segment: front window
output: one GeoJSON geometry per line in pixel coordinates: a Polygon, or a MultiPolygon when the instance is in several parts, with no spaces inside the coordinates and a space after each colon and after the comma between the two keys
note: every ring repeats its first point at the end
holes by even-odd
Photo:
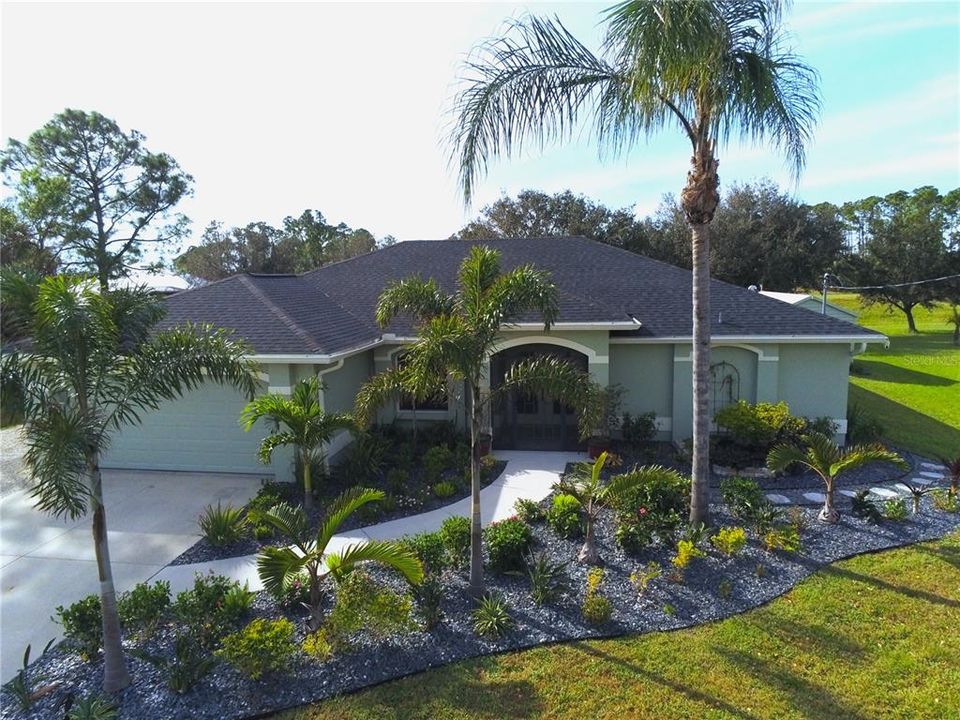
{"type": "MultiPolygon", "coordinates": [[[[448,408],[448,396],[446,387],[445,385],[437,389],[436,393],[428,398],[417,400],[408,394],[401,395],[398,400],[398,408],[402,411],[420,411],[424,410],[435,411],[446,411],[448,408]]],[[[407,353],[402,353],[397,356],[395,362],[398,368],[403,367],[408,357],[407,353]]]]}

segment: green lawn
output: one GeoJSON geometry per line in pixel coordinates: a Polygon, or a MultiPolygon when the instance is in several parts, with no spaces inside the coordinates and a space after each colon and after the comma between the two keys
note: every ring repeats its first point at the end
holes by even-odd
{"type": "Polygon", "coordinates": [[[463,662],[278,716],[277,720],[333,720],[562,718],[733,718],[958,719],[960,710],[960,534],[944,540],[850,559],[821,571],[769,605],[737,617],[687,630],[604,641],[577,642],[463,662]]]}
{"type": "Polygon", "coordinates": [[[951,327],[945,322],[946,308],[942,306],[930,311],[920,309],[915,313],[919,334],[908,334],[905,317],[899,311],[890,314],[880,306],[862,307],[858,296],[851,294],[833,294],[828,297],[834,303],[858,311],[862,325],[886,334],[890,339],[890,348],[875,346],[854,361],[851,379],[851,401],[859,404],[883,423],[888,440],[899,446],[928,456],[955,456],[960,454],[960,349],[952,343],[951,327]]]}

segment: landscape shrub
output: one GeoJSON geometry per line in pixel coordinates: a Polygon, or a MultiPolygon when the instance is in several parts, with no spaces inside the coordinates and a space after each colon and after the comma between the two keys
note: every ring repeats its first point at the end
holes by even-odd
{"type": "Polygon", "coordinates": [[[235,507],[229,504],[224,507],[218,502],[216,506],[208,505],[199,517],[198,524],[203,535],[210,544],[217,547],[229,545],[238,541],[244,534],[246,523],[243,509],[235,507]]]}
{"type": "MultiPolygon", "coordinates": [[[[491,455],[486,455],[481,458],[480,465],[481,484],[485,486],[493,480],[493,472],[498,463],[497,459],[491,455]]],[[[468,468],[468,477],[469,475],[469,466],[468,468]]]]}
{"type": "Polygon", "coordinates": [[[156,666],[164,677],[167,685],[172,691],[178,694],[185,694],[198,682],[210,672],[215,664],[215,658],[203,650],[195,639],[185,634],[176,635],[173,645],[174,649],[173,656],[153,655],[140,651],[134,652],[135,656],[147,661],[156,666]]]}
{"type": "Polygon", "coordinates": [[[434,484],[432,487],[433,492],[436,497],[440,499],[446,499],[452,497],[457,491],[457,487],[452,481],[442,481],[434,484]]]}
{"type": "Polygon", "coordinates": [[[92,693],[75,700],[65,715],[66,720],[114,720],[118,715],[117,709],[111,699],[98,693],[92,693]]]}
{"type": "Polygon", "coordinates": [[[780,550],[784,552],[793,553],[799,552],[802,548],[802,542],[800,534],[794,526],[790,525],[775,525],[768,530],[762,537],[765,548],[770,551],[780,550]]]}
{"type": "Polygon", "coordinates": [[[294,608],[299,608],[305,603],[309,603],[309,580],[308,573],[304,570],[287,582],[284,587],[273,592],[265,589],[281,608],[289,609],[294,608]]]}
{"type": "Polygon", "coordinates": [[[861,405],[857,403],[851,403],[848,408],[847,417],[847,428],[846,441],[848,445],[871,445],[881,440],[885,430],[881,422],[861,405]]]}
{"type": "Polygon", "coordinates": [[[103,637],[102,632],[102,610],[99,596],[92,594],[66,607],[58,606],[55,610],[58,623],[62,626],[64,636],[75,646],[82,657],[89,660],[95,658],[102,646],[103,637]]]}
{"type": "Polygon", "coordinates": [[[689,508],[690,486],[690,479],[677,473],[669,472],[646,473],[645,480],[629,491],[616,495],[611,504],[618,523],[641,524],[646,530],[662,539],[673,538],[689,508]]]}
{"type": "Polygon", "coordinates": [[[681,572],[687,568],[692,560],[695,558],[704,556],[704,552],[694,545],[693,541],[687,540],[681,540],[677,543],[675,555],[671,559],[671,563],[677,570],[681,572]]]}
{"type": "Polygon", "coordinates": [[[334,653],[335,645],[328,639],[326,629],[322,628],[307,635],[301,645],[301,649],[307,656],[320,661],[325,661],[330,659],[334,653]]]}
{"type": "Polygon", "coordinates": [[[519,498],[514,505],[514,509],[518,518],[527,523],[535,523],[542,522],[546,517],[546,513],[539,503],[526,498],[519,498]]]}
{"type": "Polygon", "coordinates": [[[955,513],[960,512],[960,497],[945,490],[939,488],[932,491],[931,495],[934,508],[938,510],[950,513],[955,513]]]}
{"type": "Polygon", "coordinates": [[[544,553],[530,554],[526,559],[527,571],[530,582],[530,588],[531,596],[535,603],[539,605],[549,604],[556,600],[566,588],[566,577],[565,573],[566,563],[553,561],[544,553]]]}
{"type": "Polygon", "coordinates": [[[603,569],[596,567],[588,571],[585,594],[581,608],[582,615],[587,622],[593,625],[601,625],[609,621],[612,615],[612,603],[600,590],[605,574],[603,569]]]}
{"type": "Polygon", "coordinates": [[[851,511],[854,516],[863,519],[872,524],[879,524],[883,519],[883,514],[871,497],[868,490],[862,490],[857,492],[851,500],[851,511]]]}
{"type": "Polygon", "coordinates": [[[471,522],[469,518],[461,516],[456,516],[445,519],[441,526],[439,533],[447,561],[451,566],[458,567],[463,566],[468,558],[471,541],[471,522]]]}
{"type": "Polygon", "coordinates": [[[579,501],[571,495],[565,494],[558,494],[553,497],[550,508],[546,514],[547,525],[562,538],[570,538],[578,536],[582,531],[580,514],[581,508],[579,501]]]}
{"type": "Polygon", "coordinates": [[[794,441],[805,431],[807,424],[803,418],[791,416],[788,405],[784,402],[772,403],[762,402],[753,404],[740,399],[736,404],[728,405],[716,413],[715,420],[717,427],[726,431],[728,438],[738,445],[764,454],[777,443],[794,441]]]}
{"type": "Polygon", "coordinates": [[[711,543],[720,551],[729,556],[734,556],[740,553],[746,545],[746,535],[744,529],[739,527],[722,527],[711,539],[711,543]]]}
{"type": "Polygon", "coordinates": [[[210,572],[206,575],[196,573],[193,588],[178,593],[171,609],[173,616],[183,623],[188,634],[192,635],[203,648],[210,648],[239,621],[245,610],[238,607],[236,603],[229,606],[224,605],[225,598],[239,583],[227,577],[210,572]]]}
{"type": "Polygon", "coordinates": [[[636,569],[631,573],[630,581],[639,595],[645,594],[651,582],[656,579],[662,576],[662,569],[658,562],[653,561],[649,561],[645,567],[636,569]]]}
{"type": "Polygon", "coordinates": [[[249,611],[256,596],[255,592],[249,590],[246,581],[242,587],[237,582],[230,588],[226,592],[221,603],[220,612],[224,617],[234,620],[241,618],[249,611]]]}
{"type": "Polygon", "coordinates": [[[386,485],[387,489],[391,494],[398,495],[405,495],[409,490],[410,475],[409,471],[400,467],[393,467],[388,472],[386,476],[386,485]]]}
{"type": "Polygon", "coordinates": [[[709,536],[709,528],[702,521],[697,523],[690,523],[685,526],[681,535],[682,539],[690,541],[696,547],[702,547],[705,541],[709,536]]]}
{"type": "Polygon", "coordinates": [[[721,496],[733,516],[753,526],[756,530],[758,535],[762,535],[778,520],[782,513],[769,501],[756,481],[738,476],[734,476],[721,481],[721,496]]]}
{"type": "Polygon", "coordinates": [[[442,570],[446,564],[446,553],[442,534],[438,531],[436,532],[422,533],[404,538],[403,542],[418,558],[423,564],[426,571],[433,572],[442,570]]]}
{"type": "Polygon", "coordinates": [[[495,639],[509,631],[515,624],[509,613],[509,609],[505,599],[500,595],[491,594],[482,599],[472,614],[474,632],[482,637],[495,639]]]}
{"type": "Polygon", "coordinates": [[[904,499],[900,498],[891,498],[885,501],[883,509],[883,516],[888,520],[900,522],[907,519],[908,515],[907,505],[904,499]]]}
{"type": "Polygon", "coordinates": [[[624,442],[633,449],[637,449],[654,438],[657,432],[656,423],[656,413],[652,411],[634,416],[624,412],[621,422],[621,434],[624,442]]]}
{"type": "Polygon", "coordinates": [[[154,631],[170,604],[170,586],[168,581],[158,581],[152,585],[145,583],[139,583],[131,590],[120,595],[117,600],[118,613],[122,624],[127,631],[137,631],[141,637],[147,637],[154,631]]]}
{"type": "Polygon", "coordinates": [[[267,539],[274,535],[273,526],[268,523],[265,518],[266,513],[276,505],[286,500],[277,492],[261,490],[247,505],[246,516],[248,525],[252,528],[253,536],[258,539],[267,539]]]}
{"type": "Polygon", "coordinates": [[[444,586],[437,574],[426,574],[421,582],[413,587],[413,593],[416,604],[426,630],[431,630],[439,624],[443,618],[442,604],[444,597],[444,586]]]}
{"type": "Polygon", "coordinates": [[[297,650],[297,646],[293,639],[295,631],[293,623],[286,618],[272,619],[256,618],[240,631],[225,636],[222,640],[222,647],[215,653],[244,675],[255,680],[261,678],[264,674],[282,671],[288,668],[297,650]]]}
{"type": "Polygon", "coordinates": [[[436,445],[427,450],[423,457],[423,466],[424,476],[428,484],[434,484],[442,480],[444,473],[448,470],[453,468],[455,463],[455,459],[453,451],[445,445],[436,445]]]}
{"type": "Polygon", "coordinates": [[[379,433],[373,432],[365,432],[358,435],[352,444],[348,457],[337,469],[339,474],[350,484],[372,484],[378,479],[384,467],[386,455],[390,451],[391,441],[379,433]]]}
{"type": "Polygon", "coordinates": [[[524,570],[524,560],[534,539],[530,527],[517,518],[510,518],[490,525],[484,530],[484,538],[486,542],[490,566],[495,572],[520,571],[524,570]]]}
{"type": "Polygon", "coordinates": [[[351,634],[364,630],[377,637],[385,637],[414,629],[411,617],[412,599],[408,594],[400,593],[376,581],[364,571],[355,570],[345,577],[337,587],[335,603],[327,618],[328,639],[336,646],[349,646],[351,634]]]}
{"type": "Polygon", "coordinates": [[[645,508],[641,508],[635,517],[618,516],[614,532],[615,541],[626,553],[634,555],[640,553],[653,542],[654,524],[645,518],[646,512],[645,508]]]}

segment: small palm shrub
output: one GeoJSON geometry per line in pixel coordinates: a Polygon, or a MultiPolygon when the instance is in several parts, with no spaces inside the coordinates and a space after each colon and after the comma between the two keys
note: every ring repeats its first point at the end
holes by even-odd
{"type": "Polygon", "coordinates": [[[420,616],[427,631],[431,630],[437,626],[443,619],[442,603],[445,595],[443,585],[439,577],[435,574],[427,574],[421,583],[413,587],[413,593],[420,616]]]}
{"type": "Polygon", "coordinates": [[[496,572],[520,571],[524,570],[524,558],[528,552],[533,540],[532,530],[527,525],[515,517],[489,525],[484,532],[484,538],[486,543],[490,567],[496,572]]]}
{"type": "Polygon", "coordinates": [[[873,524],[879,524],[883,518],[883,514],[871,497],[868,490],[862,490],[857,492],[851,500],[852,514],[873,524]]]}
{"type": "Polygon", "coordinates": [[[935,489],[931,495],[934,508],[943,512],[954,513],[960,512],[960,497],[945,490],[941,489],[935,489]]]}
{"type": "Polygon", "coordinates": [[[66,716],[67,720],[114,720],[118,715],[117,710],[110,699],[99,694],[95,693],[80,698],[74,702],[66,716]]]}
{"type": "Polygon", "coordinates": [[[703,522],[692,524],[688,524],[684,529],[682,533],[681,538],[685,540],[689,540],[695,547],[702,547],[709,534],[709,530],[703,522]]]}
{"type": "Polygon", "coordinates": [[[409,471],[400,467],[393,467],[387,472],[386,479],[386,485],[387,489],[391,494],[398,495],[404,495],[408,493],[410,476],[409,471]]]}
{"type": "Polygon", "coordinates": [[[102,629],[102,610],[99,596],[92,594],[66,607],[59,605],[56,609],[57,622],[62,626],[64,636],[78,651],[81,656],[89,660],[95,658],[101,649],[103,640],[102,629]]]}
{"type": "Polygon", "coordinates": [[[479,636],[492,639],[498,638],[510,630],[515,624],[509,613],[509,609],[505,599],[499,595],[488,595],[481,600],[472,614],[474,630],[479,636]]]}
{"type": "Polygon", "coordinates": [[[455,463],[455,457],[453,451],[448,447],[444,445],[438,445],[429,449],[423,456],[423,464],[424,476],[428,483],[433,484],[438,482],[442,479],[445,472],[453,467],[455,463]]]}
{"type": "Polygon", "coordinates": [[[527,567],[527,572],[530,582],[531,597],[538,606],[552,603],[562,594],[566,587],[566,577],[565,573],[566,563],[554,562],[544,553],[530,554],[526,559],[527,567]]]}
{"type": "Polygon", "coordinates": [[[524,498],[520,498],[515,502],[514,507],[515,512],[518,518],[527,523],[536,523],[541,522],[545,519],[546,514],[542,507],[536,502],[532,500],[524,498]]]}
{"type": "MultiPolygon", "coordinates": [[[[22,711],[28,711],[39,696],[35,688],[38,684],[44,682],[48,677],[44,675],[36,673],[35,669],[31,667],[31,653],[32,647],[29,643],[25,649],[22,659],[20,669],[14,677],[2,686],[2,690],[14,698],[22,711]]],[[[44,655],[57,640],[53,637],[42,650],[40,656],[44,655]]]]}
{"type": "Polygon", "coordinates": [[[218,502],[217,506],[208,505],[199,517],[198,524],[203,535],[210,544],[219,547],[229,545],[238,541],[243,535],[246,524],[243,509],[228,505],[224,507],[218,502]]]}
{"type": "Polygon", "coordinates": [[[240,631],[225,636],[222,640],[222,647],[215,653],[245,676],[256,680],[269,673],[282,671],[288,668],[298,648],[294,640],[295,627],[287,618],[273,619],[256,618],[240,631]]]}
{"type": "Polygon", "coordinates": [[[255,592],[249,590],[248,584],[245,582],[242,587],[237,583],[227,590],[221,603],[220,612],[226,617],[233,619],[239,619],[249,611],[256,596],[255,592]]]}
{"type": "Polygon", "coordinates": [[[457,491],[457,487],[452,481],[441,481],[434,484],[432,487],[433,492],[436,497],[440,499],[446,499],[452,497],[457,491]]]}
{"type": "Polygon", "coordinates": [[[333,655],[335,651],[335,644],[330,641],[324,628],[321,628],[315,632],[308,634],[301,645],[301,649],[305,655],[313,659],[321,661],[329,660],[333,655]]]}
{"type": "Polygon", "coordinates": [[[590,569],[587,575],[586,590],[581,609],[582,615],[587,622],[593,625],[602,625],[609,621],[612,615],[612,605],[610,601],[600,590],[605,574],[603,569],[596,567],[590,569]]]}
{"type": "Polygon", "coordinates": [[[561,537],[569,539],[578,536],[581,531],[581,519],[580,514],[581,506],[578,500],[570,494],[558,494],[553,497],[551,506],[546,515],[547,523],[551,529],[561,537]]]}
{"type": "Polygon", "coordinates": [[[120,595],[117,601],[118,612],[124,628],[128,631],[137,631],[141,638],[145,638],[152,634],[170,605],[170,587],[168,581],[160,581],[151,586],[147,583],[139,583],[131,590],[120,595]]]}
{"type": "Polygon", "coordinates": [[[422,533],[404,538],[402,542],[403,546],[413,552],[423,565],[427,572],[439,572],[446,566],[446,552],[442,536],[439,532],[422,533]]]}
{"type": "Polygon", "coordinates": [[[338,472],[347,478],[351,484],[363,484],[372,482],[379,477],[383,469],[387,453],[390,446],[390,441],[379,434],[368,432],[358,434],[351,447],[350,454],[344,463],[338,468],[338,472]]]}
{"type": "Polygon", "coordinates": [[[739,527],[722,527],[711,539],[711,543],[720,551],[729,556],[734,556],[740,553],[746,544],[746,535],[744,529],[739,527]]]}
{"type": "Polygon", "coordinates": [[[644,568],[635,569],[631,574],[630,581],[639,595],[645,594],[651,582],[662,576],[662,568],[656,561],[649,561],[644,568]]]}
{"type": "Polygon", "coordinates": [[[174,641],[174,653],[172,657],[153,655],[140,651],[134,652],[135,656],[147,661],[156,666],[165,678],[167,686],[174,692],[181,695],[188,692],[211,671],[215,664],[215,658],[203,650],[195,639],[188,635],[182,634],[176,637],[174,641]]]}
{"type": "Polygon", "coordinates": [[[882,439],[885,429],[882,423],[861,405],[853,402],[848,408],[847,419],[847,429],[846,440],[848,445],[868,445],[876,443],[882,439]]]}
{"type": "Polygon", "coordinates": [[[456,516],[445,519],[441,526],[439,533],[447,561],[451,566],[460,567],[467,563],[471,540],[471,523],[469,518],[461,516],[456,516]]]}
{"type": "Polygon", "coordinates": [[[901,498],[891,498],[885,501],[883,509],[883,516],[888,520],[900,522],[907,519],[908,513],[906,502],[901,498]]]}

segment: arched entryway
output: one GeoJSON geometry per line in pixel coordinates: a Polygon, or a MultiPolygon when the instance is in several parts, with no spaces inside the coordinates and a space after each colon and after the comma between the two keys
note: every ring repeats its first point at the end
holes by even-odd
{"type": "MultiPolygon", "coordinates": [[[[512,391],[499,397],[491,409],[491,419],[494,449],[513,450],[579,450],[578,416],[573,409],[549,397],[512,391]]],[[[506,373],[515,363],[532,357],[550,356],[567,361],[586,372],[588,368],[588,357],[574,349],[551,344],[535,343],[505,349],[490,357],[491,390],[501,386],[506,373]]]]}

